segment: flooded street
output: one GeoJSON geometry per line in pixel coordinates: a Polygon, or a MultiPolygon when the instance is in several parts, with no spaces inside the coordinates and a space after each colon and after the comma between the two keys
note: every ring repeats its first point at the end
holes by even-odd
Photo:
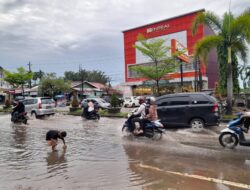
{"type": "Polygon", "coordinates": [[[120,130],[125,119],[103,118],[99,121],[87,121],[75,116],[59,115],[50,118],[29,120],[29,125],[13,125],[10,121],[10,115],[1,115],[0,120],[1,124],[0,133],[0,190],[34,190],[61,189],[69,190],[74,189],[89,190],[135,190],[139,189],[150,190],[201,190],[208,190],[212,189],[223,190],[249,189],[250,163],[250,147],[238,147],[234,150],[223,149],[218,142],[218,133],[213,130],[207,130],[202,133],[193,133],[190,129],[168,130],[161,141],[153,141],[149,139],[141,138],[124,137],[120,130]],[[46,132],[51,129],[62,130],[67,131],[66,143],[68,147],[64,152],[62,148],[63,143],[59,140],[57,151],[52,152],[50,147],[48,147],[45,138],[46,132]]]}

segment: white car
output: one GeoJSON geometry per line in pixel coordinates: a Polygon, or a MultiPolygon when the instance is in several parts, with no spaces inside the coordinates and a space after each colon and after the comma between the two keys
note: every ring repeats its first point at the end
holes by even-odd
{"type": "Polygon", "coordinates": [[[55,105],[55,101],[52,99],[48,97],[27,97],[23,100],[22,101],[25,106],[25,111],[30,114],[33,115],[35,115],[36,118],[40,116],[48,115],[54,115],[56,111],[55,105]]]}
{"type": "Polygon", "coordinates": [[[124,100],[124,104],[123,102],[124,107],[135,107],[140,106],[139,101],[139,97],[133,96],[129,97],[125,97],[124,100]]]}

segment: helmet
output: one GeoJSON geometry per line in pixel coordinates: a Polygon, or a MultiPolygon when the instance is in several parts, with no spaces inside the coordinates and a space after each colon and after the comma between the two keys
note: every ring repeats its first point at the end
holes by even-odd
{"type": "Polygon", "coordinates": [[[141,104],[145,102],[145,97],[144,96],[140,96],[139,99],[139,104],[141,104]]]}
{"type": "Polygon", "coordinates": [[[150,104],[155,104],[156,102],[156,98],[154,97],[150,97],[150,104]]]}
{"type": "Polygon", "coordinates": [[[155,104],[156,102],[156,101],[155,97],[148,97],[146,101],[147,104],[155,104]]]}

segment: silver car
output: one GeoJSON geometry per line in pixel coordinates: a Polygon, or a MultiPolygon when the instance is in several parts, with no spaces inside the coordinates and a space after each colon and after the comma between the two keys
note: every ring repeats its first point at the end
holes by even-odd
{"type": "Polygon", "coordinates": [[[55,101],[52,99],[48,97],[27,97],[22,101],[25,106],[25,110],[26,112],[31,114],[31,117],[33,114],[36,118],[40,116],[50,115],[54,115],[56,111],[55,105],[55,101]]]}
{"type": "Polygon", "coordinates": [[[89,100],[90,100],[95,104],[97,104],[99,108],[103,109],[107,109],[111,107],[111,104],[105,101],[104,99],[100,98],[86,98],[88,99],[84,99],[81,103],[82,105],[89,100]]]}

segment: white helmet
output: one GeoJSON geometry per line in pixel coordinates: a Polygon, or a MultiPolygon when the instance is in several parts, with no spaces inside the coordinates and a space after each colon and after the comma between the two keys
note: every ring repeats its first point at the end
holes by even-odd
{"type": "Polygon", "coordinates": [[[155,97],[151,97],[147,99],[147,103],[150,104],[155,104],[156,102],[156,101],[155,97]]]}

